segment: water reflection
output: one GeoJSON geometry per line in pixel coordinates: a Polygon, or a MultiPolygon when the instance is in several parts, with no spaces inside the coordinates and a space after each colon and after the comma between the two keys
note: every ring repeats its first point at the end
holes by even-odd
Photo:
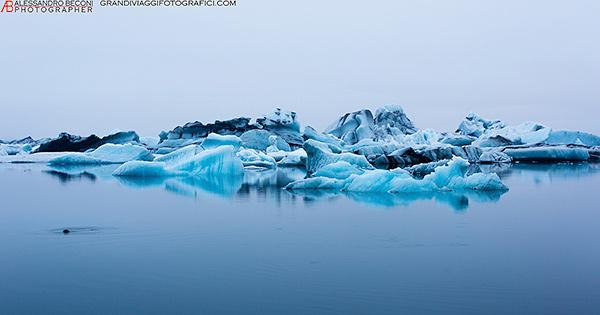
{"type": "MultiPolygon", "coordinates": [[[[322,190],[288,191],[282,188],[289,183],[305,177],[305,168],[247,169],[244,175],[235,177],[225,176],[206,178],[193,177],[155,178],[115,177],[111,175],[117,165],[105,165],[103,166],[47,166],[43,172],[59,179],[61,183],[86,180],[92,182],[99,180],[115,180],[122,185],[137,189],[156,187],[178,195],[197,199],[205,195],[217,196],[222,198],[251,199],[275,203],[279,206],[299,202],[306,204],[321,202],[330,202],[341,197],[359,203],[377,207],[390,207],[407,206],[415,202],[431,200],[437,203],[445,205],[456,211],[463,211],[469,207],[470,202],[489,203],[499,201],[504,192],[488,192],[474,191],[384,194],[386,193],[357,193],[322,190]]],[[[495,172],[504,180],[516,175],[536,183],[543,183],[554,179],[577,178],[590,175],[600,171],[600,164],[578,163],[580,164],[513,164],[471,165],[469,173],[486,172],[495,172]]]]}

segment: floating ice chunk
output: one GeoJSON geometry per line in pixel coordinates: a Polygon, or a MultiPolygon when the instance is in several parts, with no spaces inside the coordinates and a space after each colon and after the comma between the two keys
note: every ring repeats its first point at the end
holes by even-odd
{"type": "Polygon", "coordinates": [[[165,162],[134,161],[131,161],[123,164],[113,172],[113,176],[140,177],[163,177],[177,175],[174,172],[167,170],[165,162]]]}
{"type": "Polygon", "coordinates": [[[401,106],[397,105],[385,105],[376,110],[374,121],[375,125],[374,132],[377,138],[381,139],[385,139],[389,136],[394,138],[400,135],[416,133],[418,130],[404,112],[401,106]]]}
{"type": "Polygon", "coordinates": [[[325,133],[330,134],[342,140],[348,144],[354,144],[363,139],[375,139],[375,134],[373,130],[375,126],[372,111],[365,109],[351,113],[347,113],[340,118],[326,129],[325,133]]]}
{"type": "Polygon", "coordinates": [[[502,182],[498,175],[494,173],[476,173],[469,176],[463,177],[457,176],[452,178],[446,187],[450,190],[456,191],[465,190],[490,191],[498,191],[507,190],[507,188],[502,182]]]}
{"type": "MultiPolygon", "coordinates": [[[[278,165],[283,166],[297,166],[301,165],[302,166],[306,165],[307,158],[307,154],[305,150],[301,148],[290,152],[284,152],[286,153],[284,157],[279,160],[278,161],[278,165]]],[[[281,152],[277,152],[273,153],[268,154],[273,157],[277,160],[278,159],[274,156],[276,155],[280,153],[281,152]]]]}
{"type": "Polygon", "coordinates": [[[184,147],[159,157],[155,158],[155,162],[164,162],[169,165],[177,164],[184,160],[193,158],[195,155],[204,150],[201,146],[197,145],[191,145],[184,147]]]}
{"type": "Polygon", "coordinates": [[[148,148],[157,148],[160,140],[160,138],[156,137],[139,137],[139,142],[143,145],[148,148]]]}
{"type": "Polygon", "coordinates": [[[300,123],[298,122],[296,113],[292,111],[284,110],[280,108],[276,108],[273,112],[269,113],[263,117],[256,119],[256,124],[266,130],[280,137],[292,147],[296,148],[301,146],[303,142],[302,134],[300,132],[300,123]]]}
{"type": "MultiPolygon", "coordinates": [[[[333,178],[321,176],[299,180],[290,184],[285,188],[292,189],[336,189],[354,192],[399,192],[408,193],[453,190],[478,190],[503,191],[508,189],[496,174],[486,174],[480,173],[466,176],[469,163],[461,158],[454,158],[445,165],[436,167],[434,171],[420,179],[413,178],[408,172],[401,169],[387,170],[367,170],[360,174],[352,174],[344,179],[333,178]]],[[[321,175],[331,175],[331,172],[322,172],[321,175]]]]}
{"type": "Polygon", "coordinates": [[[277,166],[276,162],[274,158],[262,152],[252,149],[243,149],[238,151],[237,155],[241,160],[244,166],[253,166],[258,167],[273,168],[277,166]]]}
{"type": "Polygon", "coordinates": [[[221,135],[214,133],[210,133],[204,140],[202,143],[202,147],[205,149],[209,149],[227,145],[233,146],[236,150],[240,148],[241,144],[241,139],[234,135],[221,135]]]}
{"type": "Polygon", "coordinates": [[[296,118],[296,112],[292,111],[285,110],[280,108],[276,108],[275,110],[269,113],[262,118],[257,119],[258,123],[267,128],[275,127],[276,128],[285,128],[293,130],[299,133],[300,129],[300,124],[296,118]]]}
{"type": "Polygon", "coordinates": [[[587,161],[590,157],[589,151],[587,149],[578,147],[556,146],[543,146],[539,147],[510,148],[504,149],[504,153],[511,157],[514,161],[549,162],[572,161],[587,161]]]}
{"type": "Polygon", "coordinates": [[[456,134],[442,134],[442,138],[440,141],[441,143],[448,144],[454,146],[461,146],[470,145],[474,140],[475,142],[476,138],[472,136],[456,134]]]}
{"type": "Polygon", "coordinates": [[[116,164],[136,160],[144,160],[146,161],[154,159],[152,155],[146,148],[136,145],[130,144],[112,144],[105,144],[93,151],[88,153],[69,153],[55,158],[49,161],[49,164],[54,165],[100,164],[116,164]]]}
{"type": "Polygon", "coordinates": [[[156,161],[145,163],[140,163],[128,162],[122,165],[113,174],[117,176],[138,176],[142,177],[149,176],[238,176],[243,175],[243,165],[240,159],[236,155],[236,150],[233,146],[225,145],[211,149],[199,151],[191,157],[187,154],[192,151],[192,148],[187,148],[186,154],[180,153],[173,156],[165,161],[156,161]]]}
{"type": "Polygon", "coordinates": [[[86,153],[68,153],[52,159],[48,163],[51,165],[82,165],[103,164],[109,164],[109,162],[105,162],[86,153]]]}
{"type": "MultiPolygon", "coordinates": [[[[270,137],[274,135],[270,132],[266,130],[258,129],[255,129],[244,132],[240,137],[242,143],[242,147],[252,149],[263,151],[268,150],[266,149],[273,144],[269,141],[270,137]]],[[[289,144],[280,137],[276,135],[276,147],[281,150],[287,151],[291,151],[289,144]]]]}
{"type": "Polygon", "coordinates": [[[497,129],[504,128],[505,124],[499,120],[488,120],[481,117],[474,113],[469,113],[465,118],[460,124],[456,131],[458,133],[462,135],[478,137],[482,135],[486,131],[489,129],[497,129]]]}
{"type": "Polygon", "coordinates": [[[344,190],[355,192],[388,192],[394,188],[401,185],[405,179],[414,180],[407,172],[394,172],[386,170],[381,170],[369,170],[360,175],[350,178],[348,185],[344,187],[344,190]]]}
{"type": "Polygon", "coordinates": [[[472,144],[482,147],[492,147],[516,145],[532,145],[544,142],[550,136],[551,129],[537,123],[531,122],[527,122],[514,126],[510,126],[498,129],[489,129],[472,144]]]}
{"type": "Polygon", "coordinates": [[[236,148],[230,145],[223,145],[213,149],[205,150],[200,152],[190,159],[185,159],[180,163],[173,166],[174,170],[183,172],[192,176],[203,175],[236,175],[243,174],[243,165],[240,159],[236,155],[236,148]]]}
{"type": "MultiPolygon", "coordinates": [[[[332,151],[332,146],[309,139],[304,144],[304,148],[307,154],[307,161],[306,165],[308,174],[311,174],[326,165],[341,161],[345,161],[358,167],[364,169],[375,169],[367,160],[364,156],[351,153],[335,153],[332,151]]],[[[334,145],[333,149],[335,149],[334,145]]]]}
{"type": "Polygon", "coordinates": [[[341,147],[345,144],[344,143],[341,139],[336,138],[336,137],[329,134],[326,134],[318,132],[313,128],[310,126],[306,126],[303,135],[305,139],[312,139],[317,141],[334,145],[341,147]]]}
{"type": "Polygon", "coordinates": [[[545,141],[546,144],[553,145],[579,145],[591,147],[594,146],[600,146],[600,136],[588,133],[577,131],[569,131],[563,130],[555,131],[553,130],[545,141]]]}
{"type": "Polygon", "coordinates": [[[277,139],[280,137],[273,135],[271,135],[268,140],[270,144],[266,149],[267,154],[268,153],[282,151],[277,145],[277,139]]]}
{"type": "Polygon", "coordinates": [[[18,155],[29,154],[32,150],[32,148],[30,144],[0,144],[0,156],[7,156],[18,155]]]}
{"type": "Polygon", "coordinates": [[[482,153],[479,158],[479,162],[484,164],[499,163],[510,163],[512,162],[512,158],[508,155],[498,150],[489,150],[482,153]]]}
{"type": "Polygon", "coordinates": [[[363,174],[365,171],[345,161],[339,161],[334,163],[330,164],[324,166],[314,173],[315,177],[319,176],[338,179],[345,179],[349,177],[354,174],[363,174]]]}
{"type": "Polygon", "coordinates": [[[436,131],[432,129],[425,129],[423,130],[419,130],[412,134],[401,137],[397,141],[406,146],[410,146],[415,147],[423,146],[438,145],[442,135],[436,131]]]}

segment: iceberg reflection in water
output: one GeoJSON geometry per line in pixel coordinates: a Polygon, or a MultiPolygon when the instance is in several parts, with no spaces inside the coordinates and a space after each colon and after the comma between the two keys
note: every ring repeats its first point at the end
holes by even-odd
{"type": "MultiPolygon", "coordinates": [[[[111,175],[117,165],[103,165],[101,166],[47,166],[42,171],[47,174],[56,177],[63,183],[75,180],[87,179],[91,181],[99,180],[108,181],[115,181],[124,186],[135,189],[158,188],[184,197],[199,198],[205,194],[228,198],[237,198],[241,199],[255,197],[262,200],[273,200],[279,203],[283,200],[293,203],[297,202],[312,203],[340,198],[344,198],[359,203],[377,207],[386,207],[407,206],[417,201],[430,200],[446,205],[457,211],[467,210],[470,201],[479,202],[497,202],[506,191],[459,191],[404,193],[365,193],[318,190],[291,191],[283,189],[288,183],[304,178],[306,174],[306,169],[298,167],[280,167],[276,169],[252,168],[246,168],[243,176],[153,177],[149,178],[131,177],[116,177],[111,175]]],[[[527,171],[523,169],[521,165],[512,166],[508,165],[486,165],[484,166],[474,166],[470,172],[498,172],[500,176],[509,176],[514,167],[520,172],[527,171]]],[[[536,168],[533,166],[534,173],[536,168]]]]}

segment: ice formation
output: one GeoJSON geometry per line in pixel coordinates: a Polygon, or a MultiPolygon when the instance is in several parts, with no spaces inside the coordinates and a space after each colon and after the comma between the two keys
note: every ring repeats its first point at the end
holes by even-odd
{"type": "Polygon", "coordinates": [[[346,152],[345,153],[339,152],[337,147],[313,140],[307,140],[303,147],[307,154],[307,159],[306,168],[308,173],[311,174],[315,172],[325,165],[340,161],[345,161],[358,167],[365,169],[372,169],[374,168],[367,160],[364,156],[346,152]]]}
{"type": "Polygon", "coordinates": [[[479,137],[488,130],[504,128],[505,124],[499,120],[488,120],[481,117],[474,113],[469,113],[465,118],[460,124],[457,129],[457,133],[467,136],[479,137]]]}
{"type": "MultiPolygon", "coordinates": [[[[403,193],[415,193],[419,192],[472,190],[485,191],[503,191],[508,189],[496,174],[492,173],[488,174],[480,173],[467,175],[468,162],[461,158],[454,158],[445,165],[436,167],[434,171],[420,179],[415,178],[408,172],[402,169],[386,170],[365,170],[360,174],[358,169],[349,164],[345,165],[337,164],[335,168],[342,168],[346,171],[355,172],[346,178],[340,178],[324,176],[315,176],[290,183],[285,187],[292,190],[305,189],[329,189],[356,192],[403,193]]],[[[332,175],[332,172],[322,172],[321,175],[332,175]]]]}
{"type": "Polygon", "coordinates": [[[479,158],[479,162],[484,164],[495,163],[508,163],[512,162],[512,158],[510,156],[505,153],[498,150],[489,150],[482,153],[479,158]]]}
{"type": "Polygon", "coordinates": [[[113,175],[118,176],[133,176],[138,177],[161,176],[243,176],[243,164],[239,157],[236,156],[236,149],[230,145],[224,145],[215,148],[203,150],[198,150],[194,147],[187,147],[179,150],[185,150],[185,152],[176,152],[171,153],[169,158],[163,157],[151,162],[142,162],[134,161],[125,163],[115,170],[113,175]],[[196,152],[192,156],[191,152],[196,152]]]}
{"type": "Polygon", "coordinates": [[[50,160],[48,163],[52,165],[66,165],[89,164],[114,164],[123,163],[128,161],[141,160],[151,160],[154,158],[150,151],[143,147],[138,145],[128,144],[104,144],[90,153],[68,153],[57,157],[50,160]]]}
{"type": "Polygon", "coordinates": [[[258,167],[273,168],[277,166],[277,163],[274,158],[260,151],[252,149],[243,149],[237,152],[237,156],[241,159],[242,162],[245,167],[250,166],[258,167]]]}
{"type": "Polygon", "coordinates": [[[275,143],[276,147],[280,150],[286,151],[290,151],[291,149],[288,143],[284,141],[281,137],[275,135],[269,131],[261,129],[254,129],[244,132],[240,137],[242,142],[242,146],[246,148],[258,150],[262,151],[266,151],[268,147],[272,146],[270,138],[274,136],[275,138],[275,143]]]}
{"type": "Polygon", "coordinates": [[[268,153],[268,155],[274,158],[279,166],[306,166],[307,155],[306,151],[302,148],[289,152],[281,151],[268,153]]]}
{"type": "Polygon", "coordinates": [[[348,144],[354,144],[364,139],[375,139],[375,134],[373,130],[375,125],[373,115],[370,110],[355,111],[357,112],[347,113],[344,115],[326,129],[325,133],[332,135],[342,140],[348,144]]]}
{"type": "Polygon", "coordinates": [[[35,152],[84,152],[95,149],[104,144],[139,144],[139,136],[133,131],[119,131],[101,138],[95,135],[91,135],[87,137],[83,137],[63,132],[57,138],[44,141],[39,146],[35,152]]]}
{"type": "Polygon", "coordinates": [[[221,135],[214,133],[210,133],[203,141],[201,145],[205,149],[215,148],[220,146],[229,145],[233,146],[236,150],[240,148],[242,142],[240,138],[234,135],[221,135]]]}
{"type": "Polygon", "coordinates": [[[600,136],[578,131],[554,130],[539,123],[529,122],[516,125],[508,125],[498,120],[489,120],[472,113],[466,116],[455,132],[440,132],[430,129],[417,129],[400,106],[388,105],[373,111],[365,109],[343,115],[322,133],[309,126],[302,129],[296,113],[279,108],[254,120],[242,117],[207,124],[193,122],[160,133],[159,138],[140,137],[133,131],[119,132],[103,137],[92,136],[84,137],[63,133],[56,138],[35,140],[29,137],[0,144],[0,162],[46,162],[57,165],[124,163],[113,173],[119,176],[188,178],[199,176],[205,178],[194,182],[226,182],[219,180],[207,180],[212,176],[241,176],[243,168],[275,171],[286,166],[305,166],[308,177],[288,184],[289,189],[312,189],[317,188],[356,193],[371,192],[423,192],[454,190],[493,190],[505,188],[496,175],[476,173],[468,176],[464,171],[470,162],[472,173],[485,168],[498,169],[513,161],[528,162],[600,161],[600,136]]]}
{"type": "Polygon", "coordinates": [[[375,126],[374,131],[376,136],[380,139],[385,139],[389,137],[393,138],[407,134],[412,134],[418,131],[418,130],[404,112],[401,106],[395,105],[386,105],[377,109],[374,120],[375,126]]]}
{"type": "Polygon", "coordinates": [[[555,146],[539,146],[537,147],[511,148],[505,148],[504,153],[516,161],[547,162],[581,161],[587,161],[590,157],[589,151],[587,149],[579,147],[555,146]]]}

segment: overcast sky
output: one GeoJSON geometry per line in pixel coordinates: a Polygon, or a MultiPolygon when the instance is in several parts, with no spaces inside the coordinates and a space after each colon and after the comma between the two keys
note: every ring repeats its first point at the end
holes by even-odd
{"type": "Polygon", "coordinates": [[[88,15],[58,14],[46,15],[0,14],[0,61],[0,139],[51,136],[63,131],[86,135],[92,133],[103,135],[116,129],[133,129],[144,135],[153,135],[188,121],[199,120],[205,122],[242,116],[257,117],[277,106],[297,111],[302,125],[312,125],[321,130],[344,112],[387,104],[400,104],[418,127],[452,131],[469,110],[486,117],[502,119],[512,124],[533,119],[555,128],[567,128],[599,133],[600,85],[600,1],[505,0],[501,1],[364,1],[325,1],[237,0],[237,8],[107,8],[95,3],[94,13],[88,15]]]}

